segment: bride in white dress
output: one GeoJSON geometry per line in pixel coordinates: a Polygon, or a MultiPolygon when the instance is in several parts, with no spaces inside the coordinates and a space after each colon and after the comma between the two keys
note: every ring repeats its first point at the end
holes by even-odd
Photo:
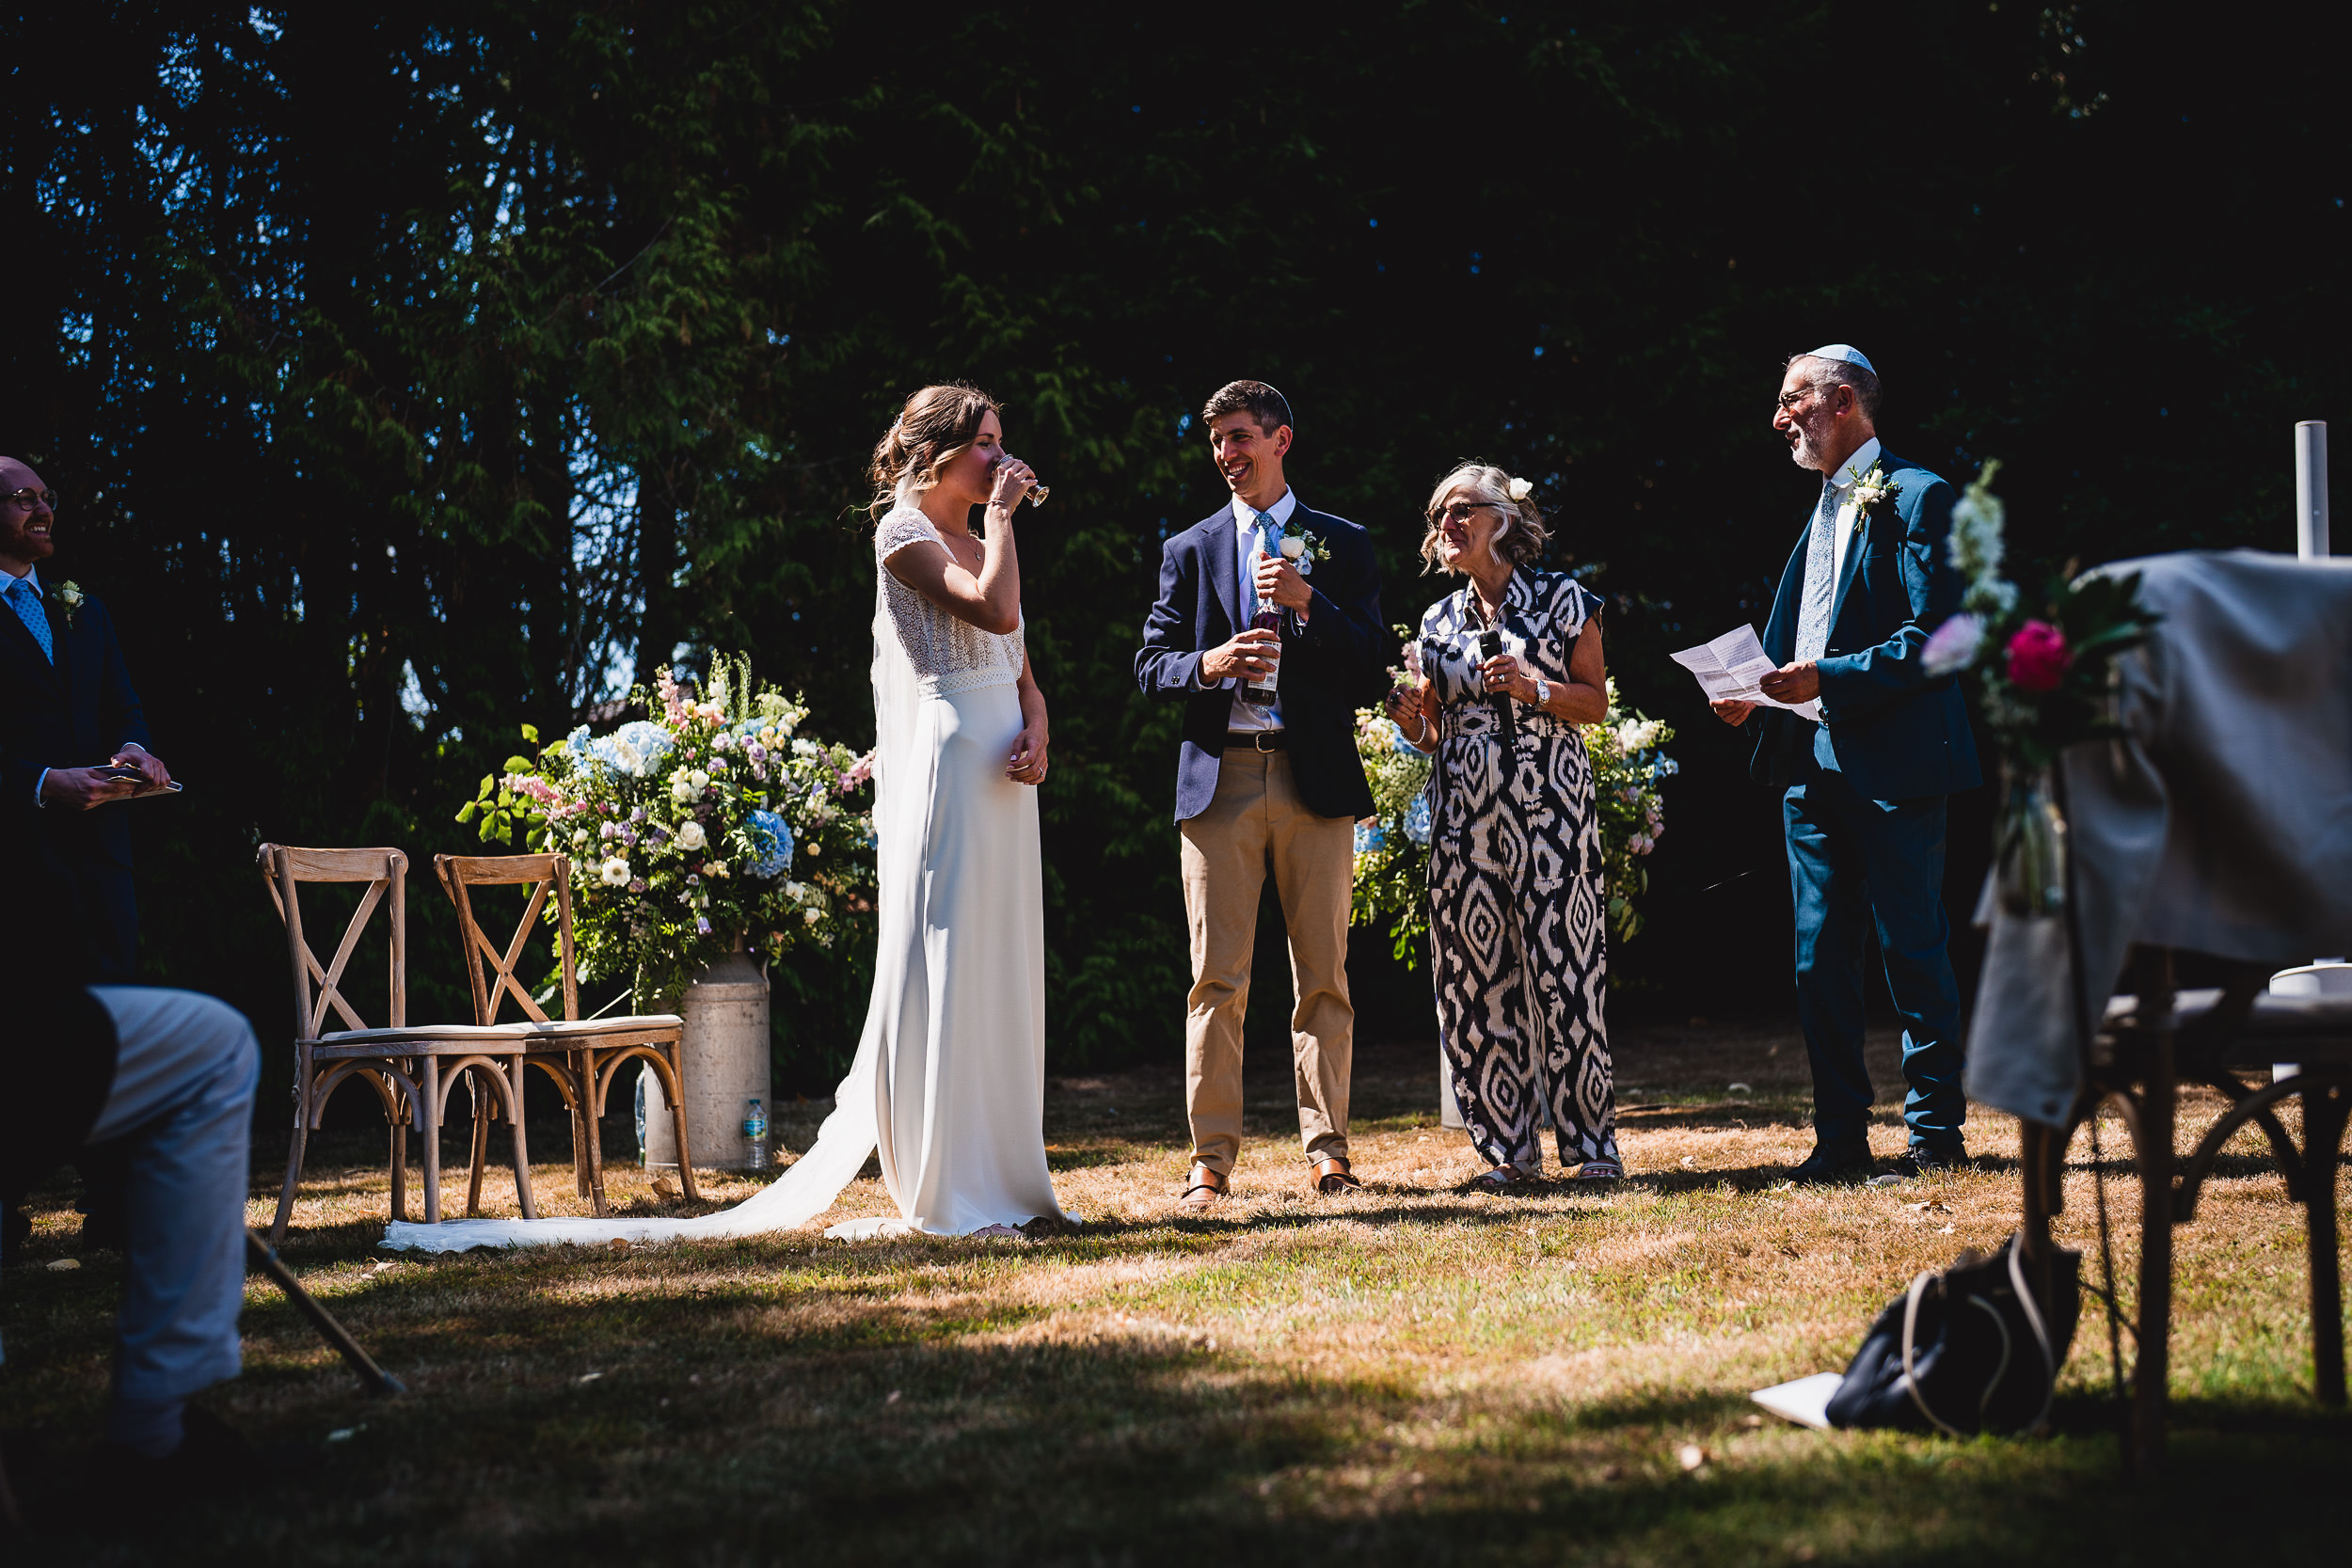
{"type": "Polygon", "coordinates": [[[901,1218],[836,1225],[828,1235],[997,1233],[1033,1218],[1060,1215],[1043,1147],[1043,935],[1037,785],[1047,774],[1048,715],[1025,657],[1013,513],[1036,481],[1030,468],[1003,452],[1001,421],[992,400],[968,386],[930,386],[912,397],[875,451],[878,584],[874,634],[879,941],[875,983],[859,1051],[814,1148],[764,1192],[734,1209],[695,1219],[470,1220],[389,1226],[386,1245],[440,1252],[486,1245],[735,1236],[795,1228],[827,1209],[873,1152],[901,1218]],[[972,507],[987,507],[984,541],[968,526],[972,507]]]}

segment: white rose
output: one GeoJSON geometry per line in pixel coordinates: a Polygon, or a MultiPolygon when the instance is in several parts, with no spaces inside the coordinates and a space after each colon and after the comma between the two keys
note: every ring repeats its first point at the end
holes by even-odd
{"type": "Polygon", "coordinates": [[[671,787],[671,793],[674,800],[681,803],[691,800],[694,792],[690,776],[681,775],[674,778],[671,787]]]}
{"type": "Polygon", "coordinates": [[[679,826],[676,832],[677,842],[682,848],[690,851],[698,850],[706,847],[707,838],[705,829],[699,821],[690,819],[679,826]]]}
{"type": "Polygon", "coordinates": [[[1526,500],[1532,493],[1533,487],[1532,483],[1523,478],[1512,478],[1506,488],[1509,499],[1515,503],[1526,500]]]}
{"type": "Polygon", "coordinates": [[[707,771],[696,769],[687,775],[688,780],[694,791],[700,791],[707,787],[710,782],[710,776],[707,771]]]}
{"type": "Polygon", "coordinates": [[[1279,548],[1283,558],[1295,562],[1300,560],[1305,550],[1305,541],[1297,536],[1290,536],[1281,540],[1279,548]]]}

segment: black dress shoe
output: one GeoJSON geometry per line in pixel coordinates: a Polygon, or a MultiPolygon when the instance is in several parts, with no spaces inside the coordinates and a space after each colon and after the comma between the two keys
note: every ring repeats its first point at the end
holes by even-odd
{"type": "Polygon", "coordinates": [[[84,1479],[85,1501],[94,1510],[116,1506],[123,1497],[136,1497],[167,1512],[239,1497],[262,1478],[264,1458],[241,1433],[200,1407],[189,1404],[184,1411],[184,1434],[178,1448],[161,1459],[150,1458],[110,1441],[102,1441],[90,1454],[84,1479]]]}
{"type": "Polygon", "coordinates": [[[1928,1175],[1949,1174],[1964,1171],[1971,1168],[1963,1148],[1942,1151],[1923,1147],[1914,1147],[1892,1162],[1884,1173],[1873,1179],[1873,1185],[1898,1185],[1928,1175]]]}
{"type": "Polygon", "coordinates": [[[1874,1168],[1867,1148],[1822,1145],[1790,1172],[1790,1179],[1799,1184],[1839,1185],[1858,1184],[1869,1179],[1874,1168]]]}

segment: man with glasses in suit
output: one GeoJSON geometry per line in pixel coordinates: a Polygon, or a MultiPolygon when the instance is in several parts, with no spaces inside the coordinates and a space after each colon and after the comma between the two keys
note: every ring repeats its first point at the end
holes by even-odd
{"type": "MultiPolygon", "coordinates": [[[[12,808],[4,819],[26,824],[5,852],[40,858],[58,871],[75,907],[59,914],[75,925],[92,958],[94,980],[125,985],[135,979],[136,925],[129,818],[114,803],[170,784],[169,769],[146,749],[151,736],[105,606],[70,581],[40,570],[55,551],[56,499],[30,466],[10,457],[0,460],[0,793],[12,808]]],[[[121,1245],[121,1186],[115,1161],[101,1149],[83,1161],[87,1245],[121,1245]]],[[[24,1227],[14,1194],[7,1194],[0,1227],[12,1253],[24,1227]]]]}

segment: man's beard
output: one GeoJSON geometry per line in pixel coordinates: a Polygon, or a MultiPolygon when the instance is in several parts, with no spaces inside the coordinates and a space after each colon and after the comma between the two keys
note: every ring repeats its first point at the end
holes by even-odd
{"type": "Polygon", "coordinates": [[[1820,468],[1820,449],[1813,438],[1812,432],[1804,424],[1796,424],[1792,426],[1795,436],[1790,448],[1792,459],[1799,467],[1817,470],[1820,468]]]}

